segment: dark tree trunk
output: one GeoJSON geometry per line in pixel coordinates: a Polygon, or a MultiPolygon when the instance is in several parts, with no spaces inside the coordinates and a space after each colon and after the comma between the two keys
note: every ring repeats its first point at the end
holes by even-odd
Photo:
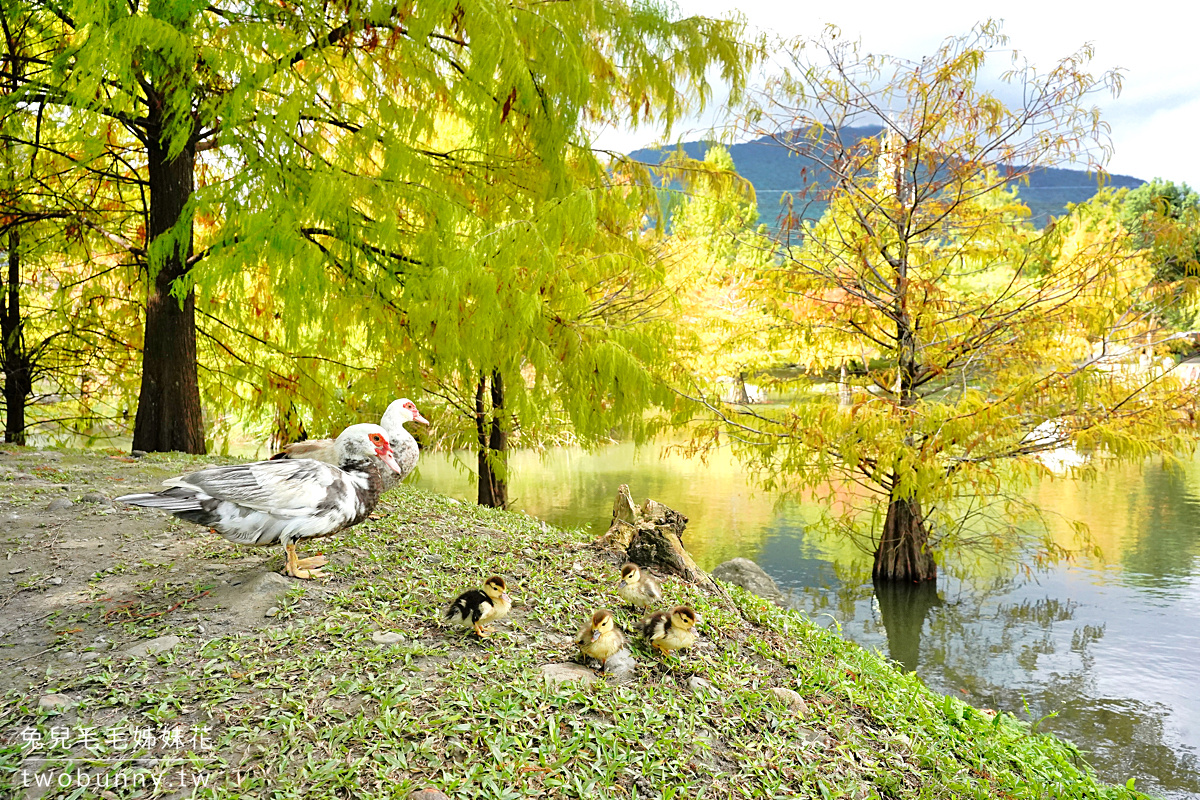
{"type": "Polygon", "coordinates": [[[507,477],[507,432],[504,427],[504,389],[502,379],[498,371],[493,371],[490,385],[491,414],[487,414],[486,401],[489,393],[486,379],[481,378],[477,385],[475,403],[475,419],[479,445],[478,464],[478,504],[496,508],[506,508],[508,504],[507,477]]]}
{"type": "MultiPolygon", "coordinates": [[[[889,481],[891,492],[882,535],[876,550],[872,575],[876,582],[914,582],[935,581],[937,576],[936,562],[927,550],[928,533],[919,498],[913,497],[895,497],[895,489],[901,482],[900,477],[892,474],[889,481]]],[[[897,361],[896,402],[901,409],[910,409],[918,403],[917,378],[920,369],[918,358],[919,351],[916,331],[907,311],[907,248],[903,230],[899,230],[901,255],[897,265],[895,302],[891,310],[896,326],[897,361]]],[[[913,448],[917,445],[910,436],[905,441],[905,447],[913,448]]]]}
{"type": "Polygon", "coordinates": [[[876,550],[873,569],[874,581],[897,581],[912,582],[935,581],[937,576],[937,564],[927,549],[928,534],[919,502],[913,499],[899,499],[893,498],[889,504],[882,535],[876,550]]]}
{"type": "Polygon", "coordinates": [[[25,349],[20,304],[20,232],[15,228],[9,231],[7,246],[7,277],[5,290],[0,298],[0,354],[4,375],[4,396],[6,412],[5,425],[5,442],[21,445],[26,444],[25,427],[25,415],[26,401],[32,391],[32,362],[25,349]]]}
{"type": "Polygon", "coordinates": [[[198,454],[206,452],[198,382],[194,292],[189,289],[182,303],[171,294],[172,283],[187,274],[192,248],[192,219],[181,220],[194,187],[194,146],[190,143],[172,159],[162,136],[162,98],[154,94],[150,97],[148,159],[150,208],[147,238],[153,253],[150,272],[154,279],[148,291],[143,356],[142,378],[132,448],[147,451],[179,451],[198,454]],[[161,253],[162,241],[155,246],[157,238],[176,236],[174,244],[161,253]]]}

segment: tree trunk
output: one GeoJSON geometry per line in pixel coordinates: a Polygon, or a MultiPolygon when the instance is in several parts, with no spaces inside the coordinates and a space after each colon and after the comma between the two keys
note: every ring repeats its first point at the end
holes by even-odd
{"type": "MultiPolygon", "coordinates": [[[[927,549],[928,532],[918,497],[897,497],[895,487],[901,483],[899,476],[892,474],[889,481],[891,492],[882,535],[876,550],[872,575],[876,582],[899,581],[914,582],[935,581],[937,576],[936,563],[927,549]]],[[[900,253],[896,273],[896,292],[891,314],[896,324],[897,366],[895,397],[897,407],[907,414],[918,403],[917,378],[919,371],[917,334],[907,309],[908,278],[907,273],[907,247],[902,228],[897,228],[900,235],[900,253]]],[[[916,448],[911,434],[905,439],[904,447],[916,448]]]]}
{"type": "Polygon", "coordinates": [[[504,393],[503,382],[499,372],[494,370],[491,377],[490,395],[492,412],[488,415],[485,405],[488,393],[487,379],[480,378],[476,391],[475,414],[477,434],[479,444],[478,465],[479,476],[477,502],[481,505],[497,508],[506,508],[508,504],[507,479],[507,432],[504,427],[504,393]]]}
{"type": "Polygon", "coordinates": [[[27,399],[32,391],[32,363],[25,349],[20,304],[20,232],[15,228],[9,231],[7,246],[7,278],[5,290],[0,299],[0,359],[4,374],[4,396],[6,412],[5,425],[5,442],[20,445],[26,444],[25,427],[25,412],[27,399]]]}
{"type": "Polygon", "coordinates": [[[937,564],[927,549],[928,533],[918,500],[912,499],[901,499],[892,497],[889,504],[882,535],[876,550],[873,569],[874,581],[903,581],[912,582],[935,581],[937,576],[937,564]]]}
{"type": "Polygon", "coordinates": [[[150,136],[147,150],[150,197],[150,208],[147,238],[151,249],[150,270],[152,281],[147,297],[141,385],[132,448],[147,451],[179,451],[197,454],[205,453],[204,431],[198,384],[194,292],[189,289],[182,304],[171,293],[173,282],[187,275],[192,248],[192,220],[182,218],[194,186],[194,145],[190,143],[177,155],[170,159],[162,131],[162,96],[153,93],[149,99],[150,136]]]}

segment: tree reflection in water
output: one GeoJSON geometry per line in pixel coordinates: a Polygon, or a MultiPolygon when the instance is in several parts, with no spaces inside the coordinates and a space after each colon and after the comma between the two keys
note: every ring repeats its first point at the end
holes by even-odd
{"type": "Polygon", "coordinates": [[[1010,711],[1036,724],[1038,731],[1052,733],[1079,744],[1099,773],[1115,783],[1136,777],[1139,789],[1172,798],[1194,797],[1200,791],[1200,762],[1195,753],[1170,742],[1174,738],[1167,724],[1172,712],[1166,705],[1107,695],[1097,684],[1095,648],[1105,635],[1105,627],[1075,619],[1079,603],[1047,596],[1009,599],[1036,586],[1011,580],[998,580],[986,589],[945,580],[947,600],[933,585],[872,584],[849,580],[836,589],[793,589],[787,603],[820,621],[835,618],[846,637],[883,651],[905,671],[916,671],[931,688],[958,696],[977,707],[1010,711]]]}

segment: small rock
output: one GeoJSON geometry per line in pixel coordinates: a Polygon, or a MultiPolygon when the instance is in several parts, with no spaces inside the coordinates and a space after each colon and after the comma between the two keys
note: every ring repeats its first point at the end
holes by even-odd
{"type": "Polygon", "coordinates": [[[822,733],[806,727],[798,727],[796,730],[797,734],[804,740],[806,744],[814,744],[823,748],[827,748],[833,744],[833,740],[828,736],[822,733]]]}
{"type": "Polygon", "coordinates": [[[614,683],[623,683],[632,679],[636,666],[636,662],[629,650],[625,648],[608,658],[604,664],[604,674],[606,679],[614,683]]]}
{"type": "Polygon", "coordinates": [[[57,585],[62,585],[63,581],[62,577],[51,577],[48,582],[52,585],[59,586],[57,585]]]}
{"type": "Polygon", "coordinates": [[[586,684],[595,683],[598,679],[592,670],[579,664],[567,663],[544,664],[540,669],[543,677],[548,683],[555,684],[567,682],[580,681],[586,684]]]}
{"type": "Polygon", "coordinates": [[[206,628],[202,625],[198,625],[197,628],[197,633],[202,634],[206,633],[206,628]]]}
{"type": "Polygon", "coordinates": [[[453,505],[457,505],[461,504],[460,501],[454,498],[445,498],[447,503],[453,505]]]}
{"type": "Polygon", "coordinates": [[[72,651],[66,651],[57,655],[58,659],[67,662],[74,662],[79,661],[79,654],[72,651]]]}
{"type": "Polygon", "coordinates": [[[38,702],[38,707],[43,710],[63,710],[75,706],[75,702],[66,696],[58,694],[50,694],[41,697],[38,702]]]}
{"type": "Polygon", "coordinates": [[[800,694],[793,690],[780,687],[776,687],[771,689],[772,694],[798,716],[804,716],[808,714],[808,709],[806,704],[800,694]]]}
{"type": "Polygon", "coordinates": [[[84,494],[80,500],[83,503],[91,503],[96,504],[111,505],[112,501],[104,494],[100,492],[93,491],[84,494]]]}
{"type": "Polygon", "coordinates": [[[133,449],[130,453],[131,457],[136,458],[142,458],[148,455],[148,452],[143,450],[137,449],[133,449]]]}
{"type": "Polygon", "coordinates": [[[46,509],[48,512],[55,512],[72,508],[74,504],[71,500],[64,498],[56,498],[50,502],[46,509]]]}
{"type": "Polygon", "coordinates": [[[712,573],[713,577],[725,582],[739,586],[760,597],[774,601],[782,598],[782,593],[776,583],[761,567],[751,560],[739,557],[722,563],[715,568],[712,573]]]}
{"type": "Polygon", "coordinates": [[[412,792],[409,796],[409,800],[450,800],[450,798],[439,790],[432,788],[427,788],[412,792]]]}
{"type": "Polygon", "coordinates": [[[26,572],[27,568],[22,567],[20,568],[15,568],[8,571],[8,574],[14,575],[26,572]]]}
{"type": "Polygon", "coordinates": [[[427,553],[422,556],[422,558],[427,564],[434,565],[442,563],[444,559],[441,555],[433,553],[427,553]]]}
{"type": "Polygon", "coordinates": [[[278,615],[282,610],[276,606],[272,606],[265,611],[265,617],[272,618],[278,615]]]}
{"type": "Polygon", "coordinates": [[[170,650],[181,643],[180,636],[168,635],[152,639],[133,646],[124,650],[123,654],[133,657],[143,657],[150,656],[170,650]]]}
{"type": "Polygon", "coordinates": [[[691,676],[687,682],[687,687],[691,692],[699,694],[707,694],[720,695],[721,693],[711,682],[698,676],[691,676]]]}
{"type": "Polygon", "coordinates": [[[31,474],[22,472],[17,472],[12,474],[12,480],[17,481],[33,480],[35,476],[31,474]]]}
{"type": "Polygon", "coordinates": [[[404,638],[400,633],[389,631],[376,631],[371,634],[372,641],[380,645],[391,645],[400,643],[404,638]]]}

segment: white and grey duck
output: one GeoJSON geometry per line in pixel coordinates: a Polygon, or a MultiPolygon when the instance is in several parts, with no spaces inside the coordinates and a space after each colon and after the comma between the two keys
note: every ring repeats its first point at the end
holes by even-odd
{"type": "Polygon", "coordinates": [[[208,468],[163,482],[169,488],[159,492],[124,495],[116,500],[134,505],[161,509],[189,522],[208,527],[234,543],[263,546],[282,544],[287,552],[286,574],[301,579],[319,578],[325,575],[318,568],[328,562],[323,555],[302,559],[296,553],[296,542],[328,536],[360,523],[373,510],[383,490],[382,471],[398,474],[402,471],[395,458],[385,429],[375,424],[358,424],[346,428],[334,442],[336,465],[309,458],[294,458],[208,468]]]}

